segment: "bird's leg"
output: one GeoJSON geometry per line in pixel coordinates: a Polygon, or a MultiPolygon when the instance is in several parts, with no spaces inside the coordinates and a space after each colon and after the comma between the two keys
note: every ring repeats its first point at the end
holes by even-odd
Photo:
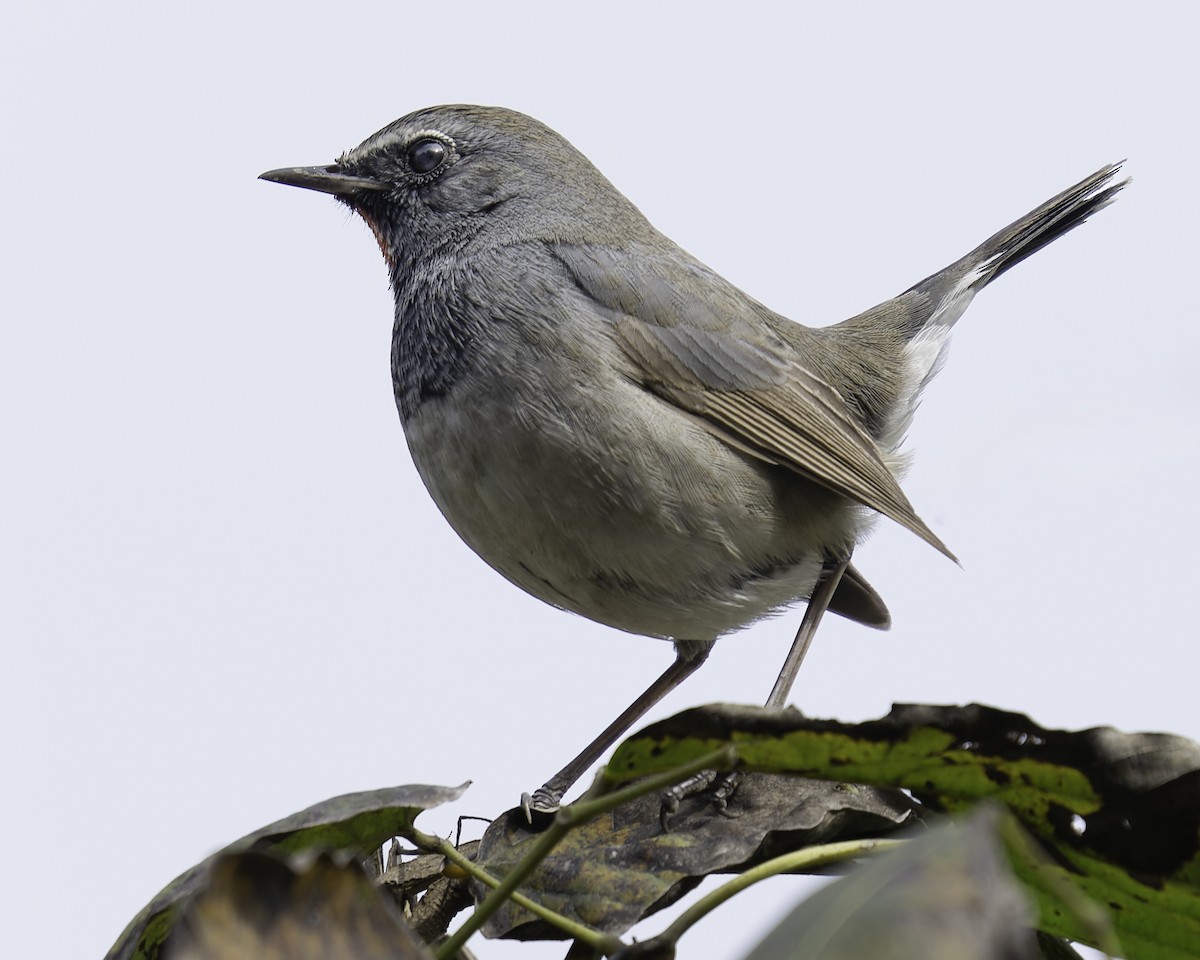
{"type": "MultiPolygon", "coordinates": [[[[799,669],[816,633],[817,628],[835,593],[850,560],[848,556],[839,561],[828,559],[824,563],[792,645],[765,705],[769,708],[779,709],[784,706],[799,669]]],[[[704,771],[667,791],[663,797],[660,818],[665,831],[682,798],[707,788],[714,780],[715,773],[704,771]]],[[[724,812],[740,781],[740,774],[735,771],[725,776],[714,793],[714,805],[724,812]]]]}
{"type": "Polygon", "coordinates": [[[821,573],[814,588],[795,638],[772,690],[764,705],[769,708],[780,708],[784,706],[802,662],[812,642],[819,624],[831,601],[850,561],[850,555],[839,561],[827,559],[823,565],[821,573]]]}
{"type": "Polygon", "coordinates": [[[713,645],[712,641],[675,641],[676,658],[673,663],[603,731],[561,770],[531,795],[523,794],[520,805],[531,823],[534,813],[549,814],[557,810],[563,795],[594,762],[634,723],[699,667],[706,659],[713,645]]]}

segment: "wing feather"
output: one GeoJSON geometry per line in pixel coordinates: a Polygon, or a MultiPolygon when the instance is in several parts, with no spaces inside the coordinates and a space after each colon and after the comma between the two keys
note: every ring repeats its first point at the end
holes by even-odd
{"type": "Polygon", "coordinates": [[[612,326],[614,337],[646,389],[699,419],[724,441],[745,452],[786,467],[901,524],[951,559],[956,558],[915,512],[875,442],[859,424],[836,389],[805,367],[802,356],[772,329],[771,322],[786,322],[679,249],[641,248],[624,249],[558,244],[552,252],[612,326]]]}

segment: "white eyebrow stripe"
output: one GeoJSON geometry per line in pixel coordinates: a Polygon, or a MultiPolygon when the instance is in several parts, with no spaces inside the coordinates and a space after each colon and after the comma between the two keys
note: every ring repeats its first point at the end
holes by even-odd
{"type": "Polygon", "coordinates": [[[454,139],[441,131],[430,128],[418,130],[410,133],[400,130],[386,130],[369,140],[343,154],[343,160],[349,162],[358,161],[375,154],[385,152],[393,147],[409,144],[425,137],[434,138],[444,141],[452,148],[457,148],[454,139]]]}

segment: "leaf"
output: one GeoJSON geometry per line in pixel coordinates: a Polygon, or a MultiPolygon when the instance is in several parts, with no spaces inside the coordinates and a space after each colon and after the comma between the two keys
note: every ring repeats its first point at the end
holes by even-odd
{"type": "MultiPolygon", "coordinates": [[[[781,776],[751,775],[744,777],[735,794],[740,816],[732,819],[714,808],[710,790],[684,798],[665,833],[660,824],[661,797],[657,793],[634,800],[571,831],[521,888],[521,892],[554,911],[606,933],[621,934],[640,919],[672,903],[710,873],[738,871],[780,853],[827,841],[889,832],[906,821],[914,804],[900,792],[781,776]]],[[[526,853],[539,837],[528,825],[520,809],[503,814],[486,831],[475,863],[497,876],[504,876],[526,853]]],[[[561,932],[511,903],[492,916],[482,930],[486,936],[527,940],[564,937],[561,932]]],[[[474,889],[479,899],[487,890],[480,884],[474,889]]]]}
{"type": "Polygon", "coordinates": [[[205,886],[190,899],[164,952],[173,960],[372,960],[432,960],[432,954],[417,940],[397,906],[354,864],[338,864],[329,854],[321,854],[301,868],[272,853],[250,852],[218,855],[208,870],[205,886]]]}
{"type": "Polygon", "coordinates": [[[1032,928],[1034,909],[1008,866],[997,831],[998,810],[984,808],[964,822],[946,822],[900,848],[874,858],[805,900],[753,949],[744,960],[1015,960],[1041,957],[1032,928]]]}
{"type": "Polygon", "coordinates": [[[232,843],[216,854],[176,878],[154,897],[131,922],[107,954],[105,960],[156,960],[175,923],[182,903],[202,886],[213,863],[222,855],[254,849],[262,849],[288,854],[312,849],[345,850],[361,856],[411,826],[420,811],[457,799],[470,783],[455,787],[408,785],[344,795],[329,799],[262,828],[232,843]]]}
{"type": "Polygon", "coordinates": [[[422,811],[458,799],[469,785],[469,781],[457,787],[422,785],[408,785],[342,795],[322,802],[256,831],[236,843],[267,844],[277,852],[292,853],[316,848],[353,851],[365,856],[391,837],[402,834],[422,811]]]}
{"type": "Polygon", "coordinates": [[[796,712],[737,707],[711,707],[692,710],[647,728],[620,745],[606,773],[617,781],[668,768],[731,742],[736,745],[741,765],[750,770],[785,771],[909,789],[922,802],[940,810],[963,810],[987,797],[1002,801],[1049,853],[1054,864],[1037,869],[1018,860],[1017,870],[1036,892],[1041,910],[1040,929],[1072,939],[1095,942],[1057,892],[1067,879],[1108,910],[1127,956],[1141,959],[1200,957],[1200,744],[1168,734],[1124,734],[1106,727],[1076,732],[1044,729],[1023,715],[982,707],[897,706],[883,719],[856,724],[806,719],[796,712]]]}
{"type": "MultiPolygon", "coordinates": [[[[1106,807],[1078,822],[1082,834],[1076,844],[1042,838],[1042,842],[1055,856],[1054,860],[1026,854],[1020,847],[1011,848],[1015,870],[1037,896],[1042,916],[1042,928],[1057,935],[1096,944],[1095,937],[1082,935],[1061,890],[1070,885],[1090,897],[1093,904],[1102,905],[1117,931],[1121,946],[1107,951],[1132,957],[1177,960],[1200,957],[1200,887],[1194,879],[1195,860],[1181,872],[1180,879],[1173,880],[1137,867],[1138,862],[1157,861],[1163,866],[1161,842],[1173,834],[1170,816],[1155,824],[1143,822],[1165,798],[1178,805],[1173,813],[1196,819],[1200,812],[1200,799],[1195,788],[1200,781],[1195,774],[1182,777],[1147,792],[1145,806],[1132,803],[1129,818],[1111,822],[1116,810],[1106,807]],[[1118,854],[1120,862],[1107,858],[1103,850],[1118,854]],[[1143,849],[1138,846],[1143,839],[1148,841],[1143,849]]],[[[1118,811],[1124,804],[1113,804],[1118,811]]]]}

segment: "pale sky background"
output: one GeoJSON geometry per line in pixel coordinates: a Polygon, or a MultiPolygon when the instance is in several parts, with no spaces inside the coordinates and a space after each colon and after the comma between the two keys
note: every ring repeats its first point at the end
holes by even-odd
{"type": "MultiPolygon", "coordinates": [[[[1134,184],[1098,218],[1003,277],[974,302],[914,425],[907,492],[920,513],[962,560],[962,569],[886,522],[855,558],[894,612],[890,635],[826,620],[792,696],[812,716],[876,718],[894,701],[989,704],[1028,712],[1045,726],[1164,730],[1199,738],[1195,482],[1200,473],[1197,292],[1197,8],[1186,4],[816,5],[784,13],[782,5],[296,3],[11,3],[0,38],[5,188],[0,196],[0,439],[0,733],[3,761],[0,956],[101,957],[133,914],[167,881],[230,840],[331,795],[401,783],[476,783],[462,800],[423,826],[449,832],[456,814],[496,815],[553,772],[671,660],[670,646],[602,628],[524,597],[458,542],[423,490],[405,450],[387,371],[392,310],[384,266],[368,230],[331,199],[255,180],[266,168],[326,162],[401,114],[438,102],[497,103],[533,114],[571,138],[666,233],[769,306],[809,324],[833,323],[903,290],[1104,163],[1126,157],[1134,184]]],[[[653,715],[713,701],[761,702],[801,617],[798,611],[720,642],[710,662],[653,715]]],[[[681,958],[735,960],[800,896],[805,882],[785,878],[744,895],[681,942],[681,958]]],[[[562,957],[565,947],[476,942],[481,960],[562,957]]]]}

